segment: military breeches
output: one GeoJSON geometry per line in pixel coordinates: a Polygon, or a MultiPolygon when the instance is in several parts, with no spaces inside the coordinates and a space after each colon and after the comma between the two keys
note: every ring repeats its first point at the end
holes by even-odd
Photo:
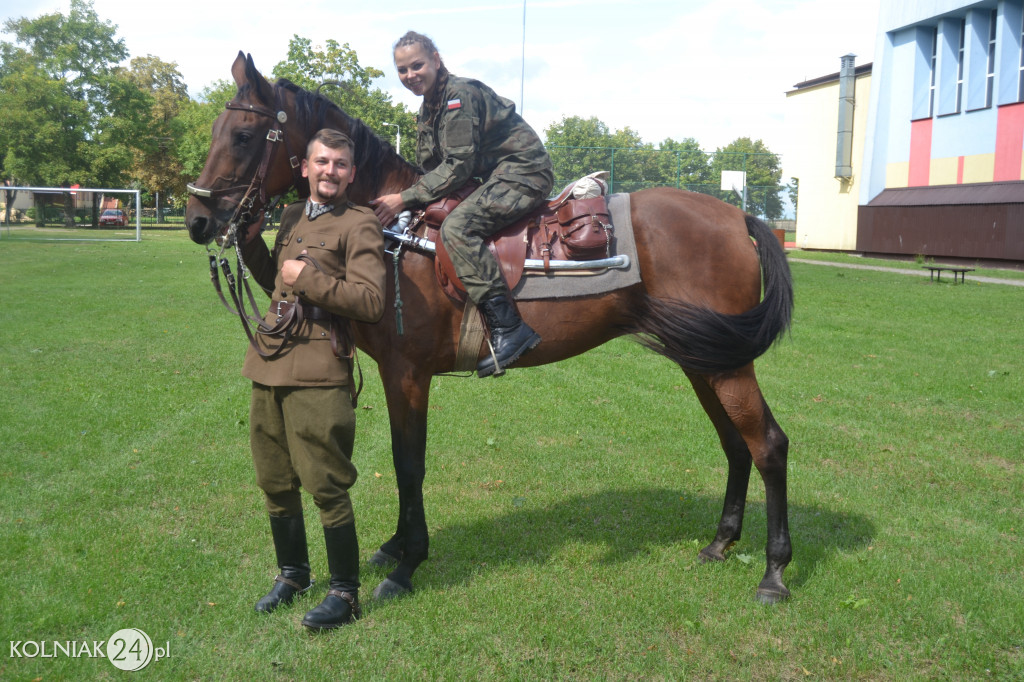
{"type": "Polygon", "coordinates": [[[541,204],[546,199],[551,187],[549,182],[541,182],[547,189],[539,189],[496,177],[492,177],[458,205],[444,221],[440,231],[441,240],[451,259],[456,273],[471,299],[476,303],[497,295],[509,293],[497,261],[486,245],[485,240],[541,204]]]}
{"type": "Polygon", "coordinates": [[[312,495],[325,528],[354,523],[354,514],[348,490],[356,482],[357,472],[351,461],[355,430],[355,416],[347,386],[312,387],[269,387],[253,382],[250,415],[250,442],[258,486],[263,490],[267,511],[274,516],[295,516],[302,512],[300,488],[304,488],[312,495]]]}

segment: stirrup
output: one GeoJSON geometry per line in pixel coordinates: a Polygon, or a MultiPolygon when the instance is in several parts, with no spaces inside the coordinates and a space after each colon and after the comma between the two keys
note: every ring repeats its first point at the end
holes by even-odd
{"type": "Polygon", "coordinates": [[[495,370],[487,376],[497,377],[501,376],[505,373],[505,369],[499,365],[493,344],[490,338],[487,338],[486,340],[491,359],[494,364],[495,370]]]}

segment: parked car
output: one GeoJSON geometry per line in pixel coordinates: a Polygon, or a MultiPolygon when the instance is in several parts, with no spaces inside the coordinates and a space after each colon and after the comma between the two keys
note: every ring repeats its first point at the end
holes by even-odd
{"type": "Polygon", "coordinates": [[[99,225],[102,226],[110,225],[117,226],[127,226],[127,218],[124,212],[118,209],[106,209],[101,215],[99,219],[99,225]]]}

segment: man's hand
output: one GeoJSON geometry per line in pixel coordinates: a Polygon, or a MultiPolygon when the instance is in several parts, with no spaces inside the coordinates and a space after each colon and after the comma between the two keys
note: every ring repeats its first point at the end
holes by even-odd
{"type": "MultiPolygon", "coordinates": [[[[286,260],[282,265],[281,271],[283,283],[289,287],[294,286],[301,272],[307,265],[306,261],[296,260],[286,260]]],[[[309,251],[303,250],[301,255],[306,255],[309,251]]]]}
{"type": "Polygon", "coordinates": [[[399,194],[392,194],[383,196],[369,202],[369,204],[373,209],[375,215],[382,226],[387,227],[395,223],[398,216],[406,207],[404,202],[399,194]]]}

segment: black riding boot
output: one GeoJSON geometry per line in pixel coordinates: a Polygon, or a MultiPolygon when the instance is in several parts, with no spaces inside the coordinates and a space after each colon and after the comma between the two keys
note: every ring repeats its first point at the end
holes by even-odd
{"type": "Polygon", "coordinates": [[[361,610],[358,603],[359,575],[359,561],[358,544],[354,523],[336,527],[324,528],[328,565],[331,574],[328,592],[321,604],[308,612],[302,620],[302,625],[315,630],[333,629],[352,622],[361,616],[361,610]]]}
{"type": "Polygon", "coordinates": [[[270,523],[277,560],[280,571],[270,592],[258,601],[255,606],[255,611],[269,613],[282,604],[290,604],[296,595],[301,595],[312,586],[303,515],[295,516],[270,516],[270,523]]]}
{"type": "Polygon", "coordinates": [[[516,361],[522,354],[538,345],[542,338],[523,321],[507,295],[498,295],[479,302],[479,307],[483,314],[490,330],[493,353],[479,362],[477,369],[478,377],[501,375],[506,367],[516,361]]]}

